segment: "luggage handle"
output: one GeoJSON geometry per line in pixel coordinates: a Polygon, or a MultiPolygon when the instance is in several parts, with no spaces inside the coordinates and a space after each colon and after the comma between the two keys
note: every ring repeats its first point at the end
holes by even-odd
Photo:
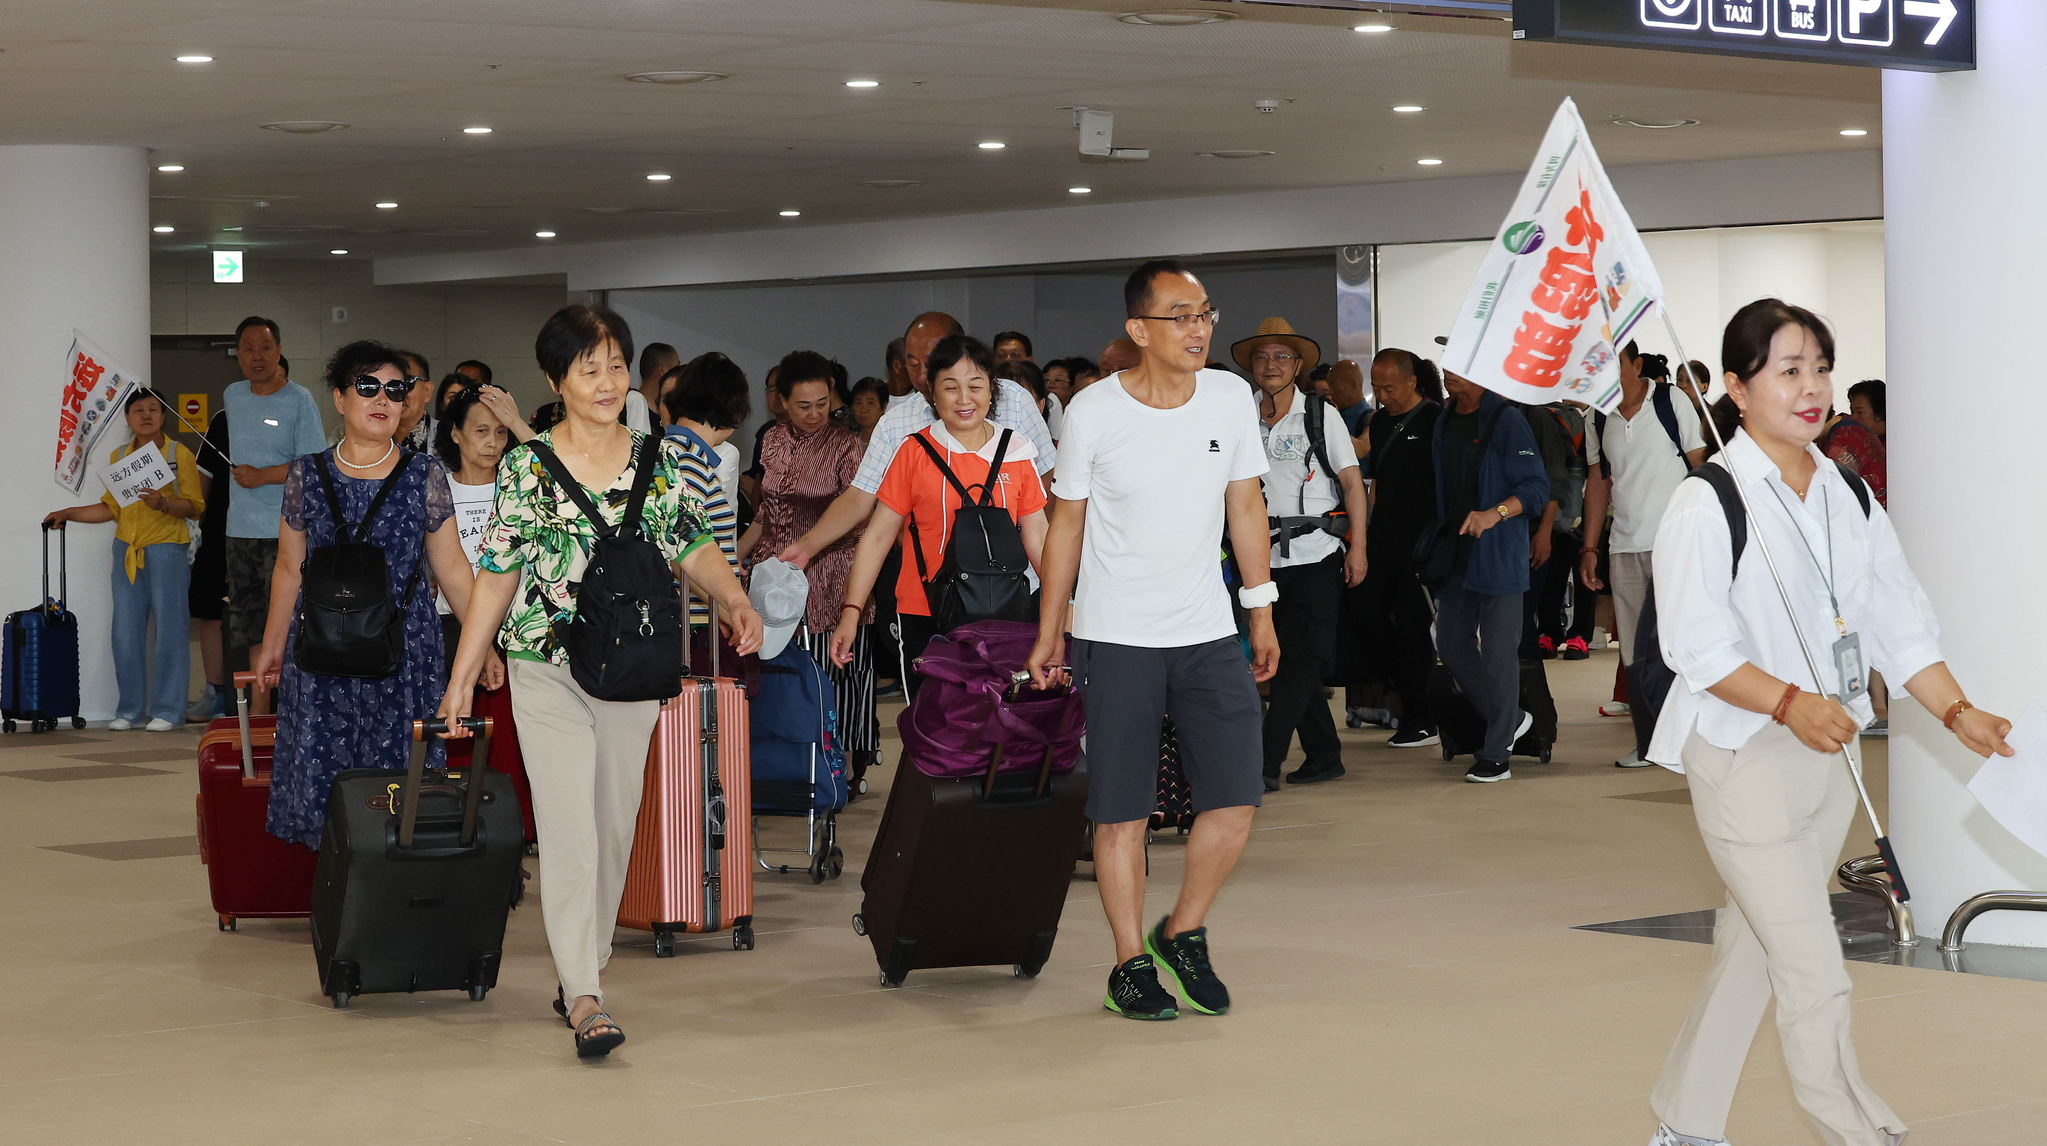
{"type": "Polygon", "coordinates": [[[59,541],[59,596],[52,599],[49,592],[49,537],[54,528],[46,520],[42,525],[42,607],[48,614],[62,612],[68,599],[68,533],[61,529],[56,529],[59,541]]]}
{"type": "MultiPolygon", "coordinates": [[[[482,800],[483,784],[482,772],[487,769],[488,741],[494,721],[487,717],[466,717],[458,723],[480,738],[472,750],[459,846],[466,848],[474,844],[482,800]]],[[[398,838],[399,847],[412,847],[418,814],[418,800],[423,786],[424,756],[409,762],[401,797],[402,805],[398,838]]],[[[423,742],[427,736],[445,734],[449,729],[448,722],[439,718],[412,721],[412,739],[423,742]]]]}
{"type": "MultiPolygon", "coordinates": [[[[694,676],[694,666],[692,632],[689,620],[690,583],[687,573],[677,568],[684,611],[683,640],[683,663],[685,676],[694,676]]],[[[710,677],[715,678],[719,676],[720,640],[718,624],[718,605],[715,599],[705,595],[708,611],[707,643],[710,649],[711,670],[710,677]]]]}
{"type": "MultiPolygon", "coordinates": [[[[994,716],[1005,728],[1043,741],[1045,747],[1032,799],[1042,798],[1047,793],[1055,748],[1052,738],[1046,737],[1026,724],[1003,719],[1005,714],[998,699],[994,716]]],[[[985,777],[982,794],[983,800],[992,802],[1003,751],[1003,744],[999,741],[992,746],[990,762],[985,777]]],[[[1019,689],[1031,679],[1028,671],[1018,671],[1011,676],[1010,700],[1014,700],[1019,689]]],[[[1067,722],[1072,718],[1069,711],[1067,722]]]]}
{"type": "Polygon", "coordinates": [[[232,681],[236,696],[236,706],[242,758],[242,775],[247,780],[253,780],[256,775],[253,753],[249,710],[252,694],[257,691],[268,692],[255,673],[233,673],[232,681]]]}

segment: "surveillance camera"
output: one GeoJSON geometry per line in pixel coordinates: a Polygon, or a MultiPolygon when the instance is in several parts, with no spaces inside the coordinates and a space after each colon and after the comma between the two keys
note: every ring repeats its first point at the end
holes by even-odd
{"type": "Polygon", "coordinates": [[[1255,101],[1254,106],[1259,114],[1272,114],[1278,109],[1279,101],[1268,99],[1255,101]]]}

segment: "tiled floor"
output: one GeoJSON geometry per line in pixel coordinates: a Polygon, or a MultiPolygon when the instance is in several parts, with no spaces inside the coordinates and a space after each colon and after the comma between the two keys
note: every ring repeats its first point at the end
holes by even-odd
{"type": "MultiPolygon", "coordinates": [[[[1515,763],[1511,782],[1468,786],[1430,750],[1389,750],[1384,732],[1345,732],[1347,778],[1270,797],[1238,877],[1212,918],[1217,961],[1238,1002],[1231,1016],[1137,1025],[1098,1008],[1110,953],[1092,882],[1074,881],[1058,947],[1040,979],[1018,982],[1003,968],[914,973],[902,991],[880,991],[870,947],[848,927],[887,777],[843,816],[846,876],[820,888],[801,875],[761,877],[758,950],[735,953],[724,936],[680,944],[676,959],[655,960],[648,935],[625,932],[607,975],[608,1003],[632,1039],[609,1063],[581,1065],[547,1004],[553,993],[538,909],[513,914],[501,987],[480,1004],[454,993],[365,997],[341,1013],[319,995],[303,922],[247,921],[235,935],[217,932],[192,840],[192,734],[60,734],[0,739],[0,1105],[0,1142],[273,1144],[714,1142],[854,1144],[1361,1143],[1639,1146],[1655,1124],[1644,1100],[1708,962],[1705,946],[1573,927],[1709,909],[1722,898],[1673,775],[1611,768],[1631,734],[1592,712],[1612,681],[1612,657],[1549,666],[1565,726],[1554,764],[1515,763]]],[[[1868,1078],[1915,1129],[1914,1146],[2034,1142],[2047,1124],[2046,983],[1855,962],[1857,1040],[1868,1078]]],[[[1738,1146],[1818,1143],[1792,1099],[1772,1025],[1763,1024],[1729,1130],[1738,1146]]],[[[1155,910],[1164,911],[1180,871],[1177,842],[1154,847],[1155,910]]],[[[764,821],[771,837],[794,839],[791,821],[764,821]]],[[[1873,851],[1860,826],[1846,854],[1873,851]]],[[[1881,800],[1882,747],[1869,753],[1881,800]]]]}

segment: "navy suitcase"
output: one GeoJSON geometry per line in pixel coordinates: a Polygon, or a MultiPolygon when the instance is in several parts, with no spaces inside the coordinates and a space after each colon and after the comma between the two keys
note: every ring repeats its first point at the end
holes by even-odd
{"type": "Polygon", "coordinates": [[[25,720],[33,733],[55,729],[60,720],[68,719],[74,728],[84,728],[85,722],[80,715],[79,643],[77,618],[64,607],[69,585],[65,567],[68,545],[60,529],[59,594],[53,598],[49,591],[49,524],[42,526],[43,556],[42,604],[35,608],[10,614],[5,619],[4,657],[0,657],[0,727],[10,734],[25,720]]]}
{"type": "MultiPolygon", "coordinates": [[[[755,816],[803,817],[806,822],[805,868],[817,884],[841,874],[844,854],[836,844],[836,814],[846,806],[850,792],[836,727],[836,690],[831,678],[804,648],[792,642],[776,657],[760,663],[761,684],[752,702],[751,741],[752,811],[755,816]]],[[[760,869],[785,873],[798,869],[793,865],[769,865],[763,853],[795,849],[763,849],[759,832],[753,836],[760,869]]]]}

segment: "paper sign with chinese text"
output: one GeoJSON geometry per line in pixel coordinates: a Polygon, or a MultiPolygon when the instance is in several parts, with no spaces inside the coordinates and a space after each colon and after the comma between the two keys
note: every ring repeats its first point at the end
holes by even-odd
{"type": "Polygon", "coordinates": [[[99,476],[120,507],[125,508],[139,500],[141,490],[175,491],[175,476],[161,451],[151,441],[132,453],[99,469],[99,476]]]}
{"type": "Polygon", "coordinates": [[[1610,412],[1621,400],[1617,346],[1622,346],[1663,297],[1662,284],[1633,224],[1611,187],[1573,100],[1566,99],[1557,111],[1511,211],[1506,217],[1453,327],[1442,361],[1445,369],[1511,399],[1538,405],[1568,398],[1610,412]]]}
{"type": "Polygon", "coordinates": [[[129,394],[139,384],[135,374],[116,365],[92,341],[74,329],[74,339],[66,359],[56,443],[55,478],[59,484],[74,494],[80,493],[94,469],[91,460],[108,426],[122,420],[123,407],[129,394]]]}

